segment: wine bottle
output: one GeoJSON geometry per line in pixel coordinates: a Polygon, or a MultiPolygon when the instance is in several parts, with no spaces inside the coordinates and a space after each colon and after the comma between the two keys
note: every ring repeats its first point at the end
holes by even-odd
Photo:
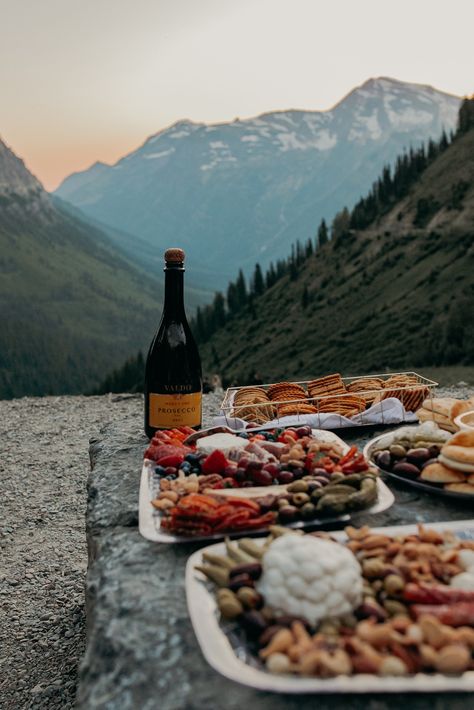
{"type": "Polygon", "coordinates": [[[186,425],[196,429],[200,428],[202,412],[202,379],[201,364],[198,349],[187,320],[184,305],[183,286],[185,253],[182,249],[172,248],[165,251],[165,297],[162,318],[157,332],[150,346],[146,363],[145,378],[145,432],[150,439],[158,429],[168,429],[186,425]]]}

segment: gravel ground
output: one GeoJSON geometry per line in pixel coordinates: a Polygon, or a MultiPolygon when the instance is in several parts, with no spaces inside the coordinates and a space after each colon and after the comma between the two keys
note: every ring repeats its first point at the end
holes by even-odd
{"type": "MultiPolygon", "coordinates": [[[[140,397],[110,396],[99,397],[63,397],[29,398],[0,402],[0,474],[2,497],[0,507],[0,707],[4,710],[19,710],[23,708],[71,708],[74,704],[78,664],[85,646],[84,588],[87,559],[84,526],[87,475],[89,470],[88,441],[109,421],[135,412],[139,419],[142,415],[142,403],[140,397]]],[[[472,393],[472,388],[459,387],[442,390],[438,394],[466,397],[472,393]]],[[[205,411],[217,410],[219,396],[208,395],[205,402],[205,411]]]]}

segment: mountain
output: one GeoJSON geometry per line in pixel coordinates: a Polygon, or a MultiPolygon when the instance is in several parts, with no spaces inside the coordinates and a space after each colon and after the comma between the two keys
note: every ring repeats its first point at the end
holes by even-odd
{"type": "MultiPolygon", "coordinates": [[[[469,128],[458,133],[450,145],[436,148],[437,156],[427,161],[428,165],[404,192],[404,196],[396,201],[380,197],[377,217],[363,230],[347,229],[313,253],[287,262],[286,272],[260,295],[254,292],[237,314],[221,317],[225,322],[200,346],[205,373],[220,372],[227,382],[244,384],[257,380],[268,382],[291,378],[304,379],[334,371],[350,375],[443,364],[474,364],[474,326],[469,315],[474,311],[474,99],[470,101],[471,121],[469,128]]],[[[370,195],[352,212],[351,219],[360,218],[361,207],[370,205],[384,183],[380,179],[370,195]]],[[[420,160],[421,153],[413,155],[399,174],[399,182],[420,160]]],[[[401,184],[392,184],[391,193],[396,193],[401,184]]]]}
{"type": "MultiPolygon", "coordinates": [[[[56,195],[50,195],[52,202],[63,212],[85,223],[94,229],[99,231],[108,238],[112,246],[130,261],[133,265],[146,272],[147,276],[157,282],[156,296],[161,302],[161,295],[164,288],[163,267],[163,250],[158,249],[143,239],[88,216],[81,210],[56,195]]],[[[194,270],[186,274],[186,290],[185,295],[189,314],[194,313],[196,307],[210,301],[213,294],[212,274],[208,269],[194,270]]]]}
{"type": "Polygon", "coordinates": [[[404,149],[454,128],[460,99],[429,87],[379,77],[370,80],[354,90],[329,111],[290,110],[267,113],[252,119],[212,125],[181,121],[147,139],[143,145],[111,166],[99,162],[89,169],[66,178],[55,193],[97,220],[135,235],[159,250],[171,243],[179,242],[189,253],[190,271],[212,269],[212,287],[224,287],[241,265],[248,272],[258,260],[264,267],[272,260],[286,256],[291,243],[314,236],[315,227],[323,217],[330,220],[341,204],[352,205],[369,187],[384,165],[393,161],[404,149]]]}
{"type": "Polygon", "coordinates": [[[22,161],[0,139],[0,310],[2,326],[0,330],[0,398],[50,394],[75,393],[90,389],[112,368],[140,347],[147,345],[157,324],[161,289],[157,292],[157,283],[126,259],[103,232],[67,212],[48,195],[40,183],[27,169],[22,161]]]}

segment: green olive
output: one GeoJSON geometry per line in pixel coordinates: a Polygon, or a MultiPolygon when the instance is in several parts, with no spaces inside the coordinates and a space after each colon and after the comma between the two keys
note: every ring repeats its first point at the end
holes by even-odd
{"type": "Polygon", "coordinates": [[[294,493],[292,496],[292,504],[298,507],[302,506],[310,501],[310,497],[305,493],[304,492],[300,492],[298,493],[294,493]]]}
{"type": "Polygon", "coordinates": [[[308,485],[307,481],[303,480],[297,480],[287,486],[287,491],[290,493],[307,493],[308,489],[308,485]]]}
{"type": "Polygon", "coordinates": [[[303,520],[310,520],[316,517],[316,507],[313,503],[309,502],[307,502],[301,507],[300,512],[301,516],[303,520]]]}

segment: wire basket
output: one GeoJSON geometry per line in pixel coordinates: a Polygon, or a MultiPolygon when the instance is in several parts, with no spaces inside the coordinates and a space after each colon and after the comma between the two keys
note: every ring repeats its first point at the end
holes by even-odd
{"type": "Polygon", "coordinates": [[[433,398],[433,392],[438,383],[412,371],[391,373],[371,374],[340,378],[346,392],[310,395],[308,385],[314,384],[315,380],[297,381],[282,384],[302,387],[306,394],[294,399],[264,399],[264,394],[271,388],[278,388],[278,383],[227,388],[221,406],[221,412],[230,428],[237,429],[242,427],[242,419],[250,424],[279,426],[308,422],[309,409],[312,404],[311,423],[319,428],[337,428],[347,426],[359,426],[391,424],[416,421],[415,410],[419,408],[424,400],[433,398]],[[345,416],[337,411],[340,400],[339,410],[343,411],[351,396],[367,402],[365,408],[350,416],[345,416]],[[241,398],[243,393],[247,393],[251,400],[250,393],[259,390],[260,396],[255,398],[263,401],[236,403],[235,399],[241,398]],[[280,414],[289,405],[293,405],[294,414],[280,414]],[[377,387],[370,386],[364,387],[364,380],[377,382],[377,387]],[[357,381],[358,387],[356,393],[350,390],[357,381]],[[392,382],[407,380],[407,384],[392,384],[392,382]],[[398,399],[399,403],[394,409],[393,398],[398,399]],[[338,415],[337,419],[332,416],[328,426],[328,415],[338,415]]]}

